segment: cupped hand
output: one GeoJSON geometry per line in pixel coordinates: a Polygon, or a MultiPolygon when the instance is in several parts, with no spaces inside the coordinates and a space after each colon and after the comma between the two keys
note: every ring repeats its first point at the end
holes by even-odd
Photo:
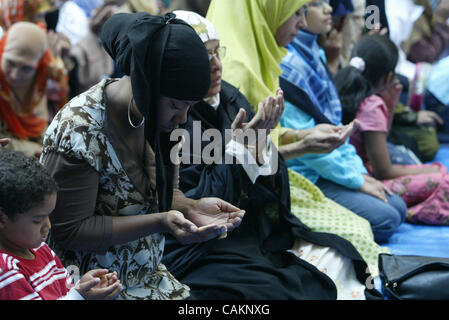
{"type": "Polygon", "coordinates": [[[284,111],[285,107],[283,93],[282,89],[278,89],[276,93],[276,97],[268,96],[264,101],[259,103],[257,112],[255,116],[247,123],[244,122],[246,118],[246,112],[242,107],[237,115],[231,126],[231,129],[234,130],[240,129],[244,131],[251,129],[255,130],[262,129],[267,130],[267,134],[269,134],[269,131],[273,129],[277,126],[284,111]]]}
{"type": "Polygon", "coordinates": [[[209,221],[210,223],[205,224],[201,225],[199,224],[197,225],[191,221],[185,218],[183,214],[178,211],[173,210],[166,213],[165,219],[164,223],[166,232],[170,233],[183,245],[202,242],[210,240],[220,236],[228,231],[226,225],[216,223],[209,221]]]}
{"type": "Polygon", "coordinates": [[[194,206],[187,212],[188,219],[200,227],[214,224],[225,227],[227,231],[231,231],[239,226],[244,216],[245,211],[238,208],[229,203],[218,198],[210,197],[208,198],[203,198],[196,201],[194,206]]]}
{"type": "Polygon", "coordinates": [[[119,279],[117,277],[117,272],[109,273],[108,269],[94,269],[86,273],[79,281],[74,288],[87,300],[111,300],[116,298],[122,290],[122,286],[119,279]]]}
{"type": "Polygon", "coordinates": [[[303,140],[304,144],[306,145],[307,153],[313,153],[322,154],[329,153],[338,148],[347,140],[350,135],[355,132],[359,125],[358,120],[355,120],[349,124],[345,126],[336,126],[328,124],[322,124],[318,125],[309,131],[311,132],[305,136],[303,140]]]}

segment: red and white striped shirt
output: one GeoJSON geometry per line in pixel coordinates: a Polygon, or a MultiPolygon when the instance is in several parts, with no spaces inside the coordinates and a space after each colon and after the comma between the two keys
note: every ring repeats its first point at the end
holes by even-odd
{"type": "Polygon", "coordinates": [[[35,249],[30,249],[35,256],[35,260],[26,259],[14,256],[0,249],[0,300],[56,300],[65,297],[73,287],[73,283],[71,278],[59,259],[46,243],[42,243],[40,247],[35,249]]]}

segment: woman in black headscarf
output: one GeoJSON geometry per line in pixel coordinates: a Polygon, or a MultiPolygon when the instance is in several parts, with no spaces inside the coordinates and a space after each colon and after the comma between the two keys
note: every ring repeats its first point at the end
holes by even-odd
{"type": "Polygon", "coordinates": [[[193,243],[211,239],[238,226],[245,212],[217,198],[187,199],[177,188],[178,177],[176,168],[169,159],[170,149],[174,147],[167,137],[170,132],[185,121],[190,105],[203,98],[207,92],[210,80],[208,58],[204,45],[191,27],[169,14],[162,17],[142,13],[113,15],[105,24],[100,37],[106,50],[126,75],[120,79],[106,79],[72,100],[56,115],[46,134],[42,162],[49,169],[59,186],[57,206],[51,217],[53,228],[49,243],[56,250],[66,266],[73,265],[80,269],[81,274],[93,268],[105,268],[117,272],[124,288],[121,294],[122,299],[181,299],[189,296],[189,288],[176,280],[161,263],[165,239],[163,233],[170,233],[181,243],[193,243]]]}

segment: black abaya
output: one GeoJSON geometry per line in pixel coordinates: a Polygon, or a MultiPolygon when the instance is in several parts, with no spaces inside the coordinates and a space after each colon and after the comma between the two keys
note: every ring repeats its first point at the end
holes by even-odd
{"type": "MultiPolygon", "coordinates": [[[[190,245],[180,245],[173,237],[167,237],[163,262],[176,278],[189,286],[194,297],[201,300],[218,299],[280,300],[291,299],[336,299],[337,295],[336,287],[330,278],[310,264],[298,258],[287,250],[292,248],[295,240],[299,238],[323,246],[334,247],[354,262],[358,279],[364,284],[369,274],[365,273],[367,266],[359,254],[349,242],[335,235],[313,232],[290,213],[290,197],[287,166],[280,156],[278,172],[272,176],[259,177],[253,185],[241,165],[207,165],[203,164],[189,165],[182,165],[180,169],[180,187],[187,197],[198,199],[205,197],[218,197],[247,211],[240,226],[228,234],[227,238],[190,245]]],[[[186,128],[193,137],[193,121],[201,121],[202,131],[212,128],[218,129],[225,137],[224,130],[230,127],[240,108],[246,108],[248,121],[254,114],[245,97],[235,88],[223,81],[221,95],[221,103],[216,111],[205,102],[200,102],[191,108],[186,128]]],[[[205,141],[203,148],[209,143],[205,141]]]]}

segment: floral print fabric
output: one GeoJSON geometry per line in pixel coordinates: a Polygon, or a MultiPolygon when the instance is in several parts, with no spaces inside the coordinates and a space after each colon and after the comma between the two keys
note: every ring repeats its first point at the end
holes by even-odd
{"type": "MultiPolygon", "coordinates": [[[[407,221],[414,223],[421,223],[433,225],[449,225],[449,176],[446,168],[441,163],[436,163],[431,166],[437,166],[440,172],[406,176],[394,179],[383,181],[386,186],[392,191],[401,196],[406,203],[408,208],[407,213],[407,221]]],[[[408,165],[407,168],[415,168],[427,166],[428,165],[408,165]]]]}

